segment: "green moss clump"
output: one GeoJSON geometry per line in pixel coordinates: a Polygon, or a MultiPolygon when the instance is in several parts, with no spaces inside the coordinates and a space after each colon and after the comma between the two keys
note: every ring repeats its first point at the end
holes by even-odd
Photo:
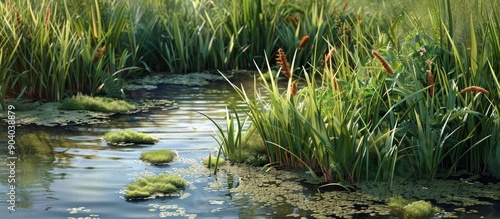
{"type": "Polygon", "coordinates": [[[135,143],[152,144],[156,143],[160,140],[157,138],[144,133],[139,132],[132,130],[119,130],[121,131],[113,132],[107,132],[103,138],[109,143],[112,144],[131,143],[135,143]]]}
{"type": "Polygon", "coordinates": [[[219,166],[225,163],[225,160],[221,157],[220,156],[218,160],[217,157],[218,156],[209,156],[203,159],[203,165],[210,168],[215,168],[216,164],[219,166]]]}
{"type": "Polygon", "coordinates": [[[156,194],[170,194],[178,191],[184,189],[187,183],[181,176],[161,174],[153,177],[140,178],[136,181],[128,184],[125,190],[125,199],[136,199],[147,198],[152,196],[156,194]]]}
{"type": "Polygon", "coordinates": [[[404,207],[411,203],[411,201],[403,198],[404,197],[398,196],[393,197],[389,198],[388,205],[391,210],[391,212],[393,215],[400,216],[404,215],[404,207]]]}
{"type": "Polygon", "coordinates": [[[166,149],[164,150],[158,150],[148,151],[141,153],[140,158],[141,160],[154,164],[163,164],[172,162],[176,155],[175,151],[170,150],[166,149]]]}
{"type": "Polygon", "coordinates": [[[419,219],[430,218],[440,211],[438,207],[433,207],[431,203],[426,201],[420,200],[421,201],[416,201],[408,205],[404,208],[404,214],[403,218],[406,219],[419,219]]]}
{"type": "Polygon", "coordinates": [[[66,99],[59,105],[58,109],[65,110],[87,110],[94,111],[115,113],[132,111],[138,109],[134,105],[122,100],[117,100],[109,98],[99,97],[93,97],[79,94],[71,98],[66,99]]]}
{"type": "Polygon", "coordinates": [[[391,210],[391,213],[396,216],[405,219],[421,219],[430,218],[434,216],[434,214],[439,213],[440,209],[436,207],[432,206],[433,205],[429,202],[421,200],[413,202],[409,200],[405,199],[400,196],[396,196],[389,199],[388,205],[391,210]]]}

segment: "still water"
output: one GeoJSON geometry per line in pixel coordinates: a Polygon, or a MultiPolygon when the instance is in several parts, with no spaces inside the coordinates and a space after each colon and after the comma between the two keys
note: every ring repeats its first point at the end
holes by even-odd
{"type": "MultiPolygon", "coordinates": [[[[245,217],[256,218],[263,217],[272,210],[244,208],[234,202],[244,203],[244,200],[235,200],[229,193],[232,181],[228,182],[229,185],[210,189],[209,184],[214,182],[215,178],[200,164],[203,158],[214,152],[218,145],[213,138],[213,124],[198,112],[206,114],[223,124],[226,105],[239,99],[227,82],[222,81],[206,87],[188,87],[172,85],[163,85],[153,92],[142,90],[135,92],[135,96],[159,99],[175,100],[177,106],[173,108],[152,110],[131,115],[122,115],[114,117],[104,124],[84,125],[52,128],[44,127],[21,127],[17,130],[18,138],[29,136],[32,144],[37,145],[41,142],[55,152],[50,156],[19,156],[16,162],[15,185],[16,207],[14,212],[9,212],[6,193],[10,190],[8,180],[7,154],[3,145],[1,150],[0,187],[1,194],[0,211],[1,218],[23,219],[28,218],[155,218],[174,215],[170,218],[230,218],[245,217]],[[159,174],[164,172],[180,173],[191,183],[181,197],[167,197],[135,202],[125,201],[123,190],[127,184],[139,177],[159,174]],[[108,146],[102,139],[104,133],[121,129],[131,129],[150,134],[159,138],[160,142],[154,145],[139,145],[123,147],[108,146]],[[172,149],[178,152],[180,158],[168,166],[154,166],[145,164],[138,159],[141,152],[156,149],[172,149]]],[[[2,135],[1,144],[6,146],[6,138],[2,135]]]]}
{"type": "MultiPolygon", "coordinates": [[[[215,151],[219,145],[213,138],[214,125],[199,112],[204,113],[224,125],[225,107],[229,104],[239,105],[239,98],[227,82],[221,81],[202,87],[191,87],[172,85],[162,85],[154,91],[142,90],[131,93],[133,97],[139,99],[144,98],[174,100],[177,106],[164,109],[156,109],[135,114],[114,116],[107,123],[101,124],[60,127],[18,127],[17,142],[45,148],[51,152],[49,156],[27,155],[18,157],[16,161],[15,184],[16,211],[8,211],[9,171],[5,135],[0,136],[1,149],[0,156],[0,218],[17,219],[40,218],[44,219],[73,218],[97,219],[150,218],[282,218],[292,214],[299,217],[310,214],[284,203],[277,209],[273,206],[264,207],[251,202],[249,198],[232,194],[229,190],[238,184],[237,177],[221,172],[217,178],[202,166],[202,159],[215,151]],[[161,173],[181,174],[190,184],[180,196],[159,198],[133,202],[125,200],[123,190],[126,185],[139,177],[155,175],[161,173]],[[150,134],[159,138],[160,142],[154,145],[138,145],[122,147],[110,146],[102,141],[102,136],[107,132],[120,129],[130,129],[150,134]],[[153,166],[144,163],[138,159],[142,152],[157,149],[174,149],[179,155],[179,159],[167,166],[153,166]]],[[[238,80],[244,82],[247,89],[251,89],[253,84],[252,76],[242,76],[238,80]]],[[[487,218],[500,218],[495,211],[490,209],[487,218]]],[[[393,218],[387,215],[382,218],[393,218]]]]}

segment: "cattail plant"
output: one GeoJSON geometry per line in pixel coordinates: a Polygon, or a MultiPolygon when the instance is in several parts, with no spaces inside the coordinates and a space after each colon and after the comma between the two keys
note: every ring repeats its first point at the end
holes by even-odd
{"type": "Polygon", "coordinates": [[[473,92],[477,93],[479,92],[485,94],[489,94],[489,91],[481,87],[475,86],[470,86],[466,88],[465,88],[460,91],[461,94],[469,92],[473,92]]]}
{"type": "Polygon", "coordinates": [[[290,66],[287,60],[286,55],[281,47],[280,49],[279,47],[276,60],[278,65],[281,67],[281,71],[287,78],[291,78],[292,77],[292,73],[290,67],[290,66]]]}
{"type": "Polygon", "coordinates": [[[393,76],[394,73],[392,68],[389,64],[376,50],[372,50],[372,54],[379,60],[383,67],[390,76],[393,76]]]}

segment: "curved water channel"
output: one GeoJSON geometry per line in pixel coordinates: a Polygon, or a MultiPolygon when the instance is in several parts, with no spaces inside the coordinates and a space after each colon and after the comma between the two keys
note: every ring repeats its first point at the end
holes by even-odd
{"type": "MultiPolygon", "coordinates": [[[[228,190],[239,182],[230,175],[221,175],[218,180],[202,164],[202,159],[215,151],[218,145],[213,137],[215,127],[200,111],[224,125],[225,107],[229,104],[237,104],[239,98],[227,82],[221,81],[202,87],[193,87],[174,85],[161,85],[155,91],[139,90],[132,92],[132,97],[141,98],[175,100],[176,106],[162,109],[153,109],[135,114],[114,116],[107,123],[101,124],[55,127],[21,127],[17,128],[18,138],[30,138],[26,142],[38,146],[42,144],[54,151],[49,157],[33,155],[20,156],[16,163],[16,212],[7,211],[9,205],[3,199],[0,203],[0,212],[1,218],[21,219],[26,218],[193,218],[267,218],[275,211],[271,208],[260,208],[249,204],[247,199],[235,199],[228,190]],[[125,200],[123,190],[127,184],[139,177],[154,175],[167,172],[181,174],[190,184],[180,197],[166,197],[133,202],[125,200]],[[154,145],[138,145],[122,147],[108,145],[102,141],[102,136],[107,132],[120,129],[131,129],[150,134],[159,138],[160,142],[154,145]],[[157,149],[174,149],[179,155],[179,159],[167,166],[155,166],[146,164],[139,160],[140,152],[157,149]]],[[[4,195],[9,189],[6,149],[1,151],[0,188],[4,195]]],[[[252,86],[253,80],[248,75],[245,83],[252,86]]],[[[7,142],[2,137],[1,142],[7,142]]],[[[294,213],[292,207],[289,213],[294,213]]]]}
{"type": "MultiPolygon", "coordinates": [[[[31,144],[48,146],[54,153],[49,157],[32,155],[20,156],[16,164],[16,196],[18,200],[15,213],[7,211],[8,203],[3,200],[0,203],[0,218],[24,219],[33,218],[101,218],[106,219],[127,218],[282,218],[286,216],[307,217],[309,213],[286,204],[280,205],[280,209],[270,206],[264,207],[254,203],[243,196],[237,197],[229,190],[238,184],[238,176],[223,173],[217,178],[202,166],[202,159],[212,153],[218,146],[213,137],[214,125],[198,112],[206,114],[224,124],[225,107],[229,104],[237,104],[240,99],[227,82],[222,81],[201,87],[193,87],[173,85],[161,85],[155,91],[141,90],[136,91],[132,94],[138,98],[175,100],[177,106],[164,109],[156,109],[135,114],[114,116],[107,123],[61,127],[19,127],[20,136],[29,137],[31,144]],[[139,177],[154,175],[165,172],[180,174],[189,181],[189,186],[180,196],[159,198],[133,202],[125,200],[123,190],[126,185],[139,177]],[[120,129],[131,129],[150,134],[159,138],[160,142],[154,145],[137,145],[124,147],[110,146],[102,141],[102,136],[107,132],[120,129]],[[181,157],[168,166],[153,166],[144,163],[138,159],[141,152],[156,149],[174,149],[181,157]]],[[[1,150],[0,171],[0,190],[4,195],[8,190],[8,171],[6,150],[1,150]]],[[[245,86],[250,89],[253,85],[253,77],[242,75],[245,86]]],[[[2,135],[0,142],[6,142],[2,135]]]]}

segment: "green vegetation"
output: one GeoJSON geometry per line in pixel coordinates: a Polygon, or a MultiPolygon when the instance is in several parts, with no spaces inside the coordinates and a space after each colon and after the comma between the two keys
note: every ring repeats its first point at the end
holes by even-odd
{"type": "Polygon", "coordinates": [[[109,143],[112,144],[126,144],[130,143],[135,144],[135,143],[140,144],[152,144],[156,143],[160,140],[159,139],[150,135],[132,130],[118,130],[120,131],[106,133],[103,138],[109,143]]]}
{"type": "Polygon", "coordinates": [[[115,100],[111,98],[99,97],[93,97],[85,95],[79,94],[71,98],[68,98],[63,101],[58,108],[64,110],[87,110],[103,112],[111,112],[115,113],[122,112],[126,112],[136,110],[136,106],[125,101],[121,100],[115,100]]]}
{"type": "Polygon", "coordinates": [[[141,153],[140,158],[141,160],[154,164],[164,164],[172,162],[175,157],[176,157],[176,153],[174,151],[167,149],[163,150],[155,150],[143,152],[141,153]]]}
{"type": "Polygon", "coordinates": [[[255,95],[251,95],[238,85],[233,85],[246,105],[243,113],[228,109],[226,127],[218,125],[220,152],[227,159],[242,162],[247,160],[244,128],[248,118],[260,137],[269,163],[292,168],[306,168],[320,174],[324,181],[354,182],[361,180],[386,180],[391,182],[402,169],[415,178],[435,179],[440,169],[446,169],[445,176],[462,169],[477,173],[498,162],[492,152],[498,152],[500,127],[499,111],[500,85],[498,78],[500,54],[500,20],[497,0],[483,0],[472,3],[446,0],[426,1],[376,1],[372,2],[335,0],[303,1],[264,0],[168,1],[110,1],[94,0],[58,2],[53,0],[36,3],[29,1],[8,1],[0,3],[0,104],[3,108],[3,98],[24,96],[30,99],[62,101],[68,95],[80,92],[91,96],[101,93],[116,97],[123,95],[122,86],[124,80],[153,71],[173,73],[207,70],[257,69],[263,81],[255,82],[255,95]],[[280,76],[288,78],[288,85],[277,83],[280,76]],[[262,91],[256,86],[262,84],[266,90],[262,91]]]}
{"type": "Polygon", "coordinates": [[[431,203],[422,200],[413,202],[405,199],[400,196],[396,196],[389,199],[388,204],[392,214],[403,219],[423,219],[430,218],[441,211],[438,207],[433,207],[431,203]]]}
{"type": "MultiPolygon", "coordinates": [[[[291,168],[305,168],[321,173],[323,181],[355,182],[361,180],[389,180],[391,188],[396,172],[405,172],[415,178],[435,179],[439,169],[446,169],[445,177],[460,168],[473,172],[483,172],[488,162],[491,150],[498,147],[498,133],[500,129],[498,122],[499,104],[500,84],[496,75],[496,58],[500,53],[500,39],[498,33],[499,19],[492,14],[469,18],[467,31],[470,41],[461,41],[452,36],[455,32],[452,11],[453,3],[443,0],[428,5],[430,12],[428,16],[410,13],[404,14],[396,18],[386,17],[381,10],[361,19],[353,19],[341,24],[344,32],[337,33],[345,37],[333,36],[317,32],[322,38],[312,38],[305,44],[317,49],[313,55],[311,51],[289,46],[277,50],[276,63],[280,69],[278,75],[273,72],[274,63],[266,62],[266,71],[260,70],[260,82],[266,90],[262,92],[256,84],[252,96],[238,85],[232,84],[246,105],[245,112],[265,144],[267,157],[270,163],[291,168]],[[389,22],[390,30],[373,29],[374,22],[389,22]],[[278,78],[283,76],[288,79],[288,84],[278,83],[278,78]],[[312,61],[305,62],[303,56],[312,57],[312,61]],[[294,51],[293,56],[289,55],[288,51],[294,51]]],[[[242,145],[241,128],[243,119],[233,110],[225,129],[218,125],[219,143],[224,154],[236,156],[242,145]]],[[[488,2],[482,2],[474,10],[487,10],[488,2]]],[[[334,24],[324,24],[332,29],[339,29],[334,24]]]]}
{"type": "Polygon", "coordinates": [[[221,157],[213,156],[209,156],[203,159],[203,165],[209,168],[217,168],[219,166],[224,164],[225,162],[225,160],[221,157]]]}
{"type": "Polygon", "coordinates": [[[138,199],[147,198],[152,196],[158,194],[164,195],[173,193],[178,191],[184,189],[187,183],[181,176],[161,174],[153,177],[140,178],[134,182],[128,184],[125,190],[125,199],[138,199]]]}

